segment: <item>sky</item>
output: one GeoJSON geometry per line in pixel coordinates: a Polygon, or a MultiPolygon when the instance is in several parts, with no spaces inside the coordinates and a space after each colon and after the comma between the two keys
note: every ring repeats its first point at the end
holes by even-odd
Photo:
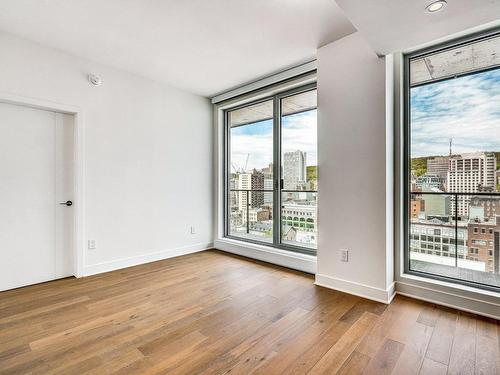
{"type": "MultiPolygon", "coordinates": [[[[231,129],[231,162],[233,165],[232,171],[242,169],[244,169],[248,153],[249,155],[247,170],[255,168],[259,170],[268,166],[273,161],[273,137],[272,120],[267,120],[231,129]]],[[[293,115],[283,117],[282,122],[282,152],[299,150],[306,151],[307,165],[317,165],[317,111],[313,110],[293,115]]]]}
{"type": "Polygon", "coordinates": [[[411,157],[439,155],[449,155],[449,138],[453,139],[452,153],[460,153],[480,151],[500,151],[500,68],[494,70],[417,87],[411,89],[411,157]]]}

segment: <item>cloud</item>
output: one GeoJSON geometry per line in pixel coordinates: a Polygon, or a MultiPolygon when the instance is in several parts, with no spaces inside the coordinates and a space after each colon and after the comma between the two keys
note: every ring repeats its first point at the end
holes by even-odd
{"type": "Polygon", "coordinates": [[[317,165],[317,111],[315,110],[293,115],[287,116],[282,120],[282,151],[284,152],[300,150],[306,152],[307,156],[307,165],[317,165]]]}
{"type": "Polygon", "coordinates": [[[453,138],[453,153],[459,153],[481,151],[500,151],[500,69],[494,70],[413,88],[411,90],[411,154],[414,158],[418,156],[445,155],[449,153],[449,139],[453,138]]]}
{"type": "MultiPolygon", "coordinates": [[[[244,168],[246,163],[247,155],[250,154],[248,161],[247,170],[255,168],[259,170],[269,165],[273,159],[273,136],[272,121],[268,120],[231,129],[231,162],[236,169],[244,168]]],[[[317,114],[315,110],[284,117],[282,121],[282,147],[284,152],[299,150],[307,152],[307,165],[317,165],[317,114]]]]}
{"type": "Polygon", "coordinates": [[[247,157],[248,159],[247,170],[255,169],[261,169],[268,166],[273,161],[273,136],[272,121],[264,121],[258,123],[246,125],[231,129],[230,142],[230,159],[233,169],[241,170],[245,168],[247,157]]]}

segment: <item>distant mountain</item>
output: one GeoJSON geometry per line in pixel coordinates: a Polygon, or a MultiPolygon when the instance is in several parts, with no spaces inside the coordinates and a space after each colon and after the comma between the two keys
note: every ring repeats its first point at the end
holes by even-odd
{"type": "Polygon", "coordinates": [[[307,166],[306,169],[307,177],[307,181],[316,181],[317,179],[317,166],[307,166]]]}
{"type": "Polygon", "coordinates": [[[427,160],[431,158],[434,158],[436,156],[427,156],[429,157],[424,157],[412,158],[411,161],[411,170],[414,171],[417,176],[421,176],[425,174],[427,171],[427,160]]]}

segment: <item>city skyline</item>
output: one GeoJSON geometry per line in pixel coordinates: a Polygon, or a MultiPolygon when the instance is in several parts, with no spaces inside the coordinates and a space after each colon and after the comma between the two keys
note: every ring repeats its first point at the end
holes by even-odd
{"type": "Polygon", "coordinates": [[[449,139],[453,139],[453,154],[484,151],[500,151],[500,69],[493,70],[412,88],[411,93],[411,157],[420,157],[444,155],[449,155],[449,139]]]}

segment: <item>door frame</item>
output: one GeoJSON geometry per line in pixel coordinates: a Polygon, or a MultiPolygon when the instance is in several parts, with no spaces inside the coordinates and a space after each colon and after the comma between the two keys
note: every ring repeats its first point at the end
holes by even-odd
{"type": "Polygon", "coordinates": [[[82,109],[77,106],[36,98],[33,98],[0,91],[0,103],[12,104],[37,109],[73,115],[74,119],[74,192],[75,201],[74,204],[74,214],[73,259],[73,275],[78,278],[84,276],[83,269],[85,262],[85,196],[84,192],[85,184],[85,137],[84,114],[82,109]]]}

